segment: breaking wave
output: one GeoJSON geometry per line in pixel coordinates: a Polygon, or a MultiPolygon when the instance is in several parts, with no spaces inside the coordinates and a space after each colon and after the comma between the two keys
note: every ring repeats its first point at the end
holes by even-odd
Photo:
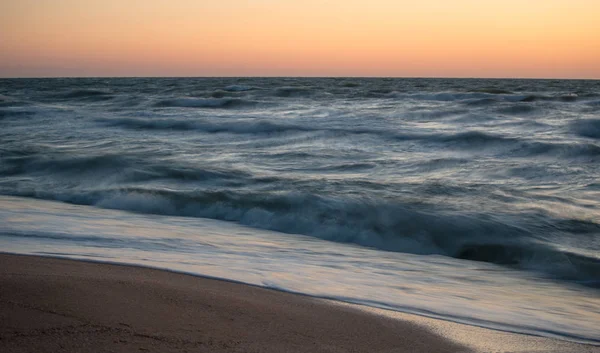
{"type": "MultiPolygon", "coordinates": [[[[184,192],[165,189],[131,187],[67,193],[38,192],[19,196],[32,196],[100,207],[152,214],[209,218],[238,222],[245,225],[287,233],[302,234],[336,242],[351,243],[387,251],[408,252],[418,254],[439,254],[467,260],[487,262],[538,271],[556,278],[585,282],[597,280],[596,274],[600,271],[600,259],[558,250],[548,244],[532,241],[531,230],[497,218],[490,218],[480,214],[458,214],[423,205],[414,205],[372,198],[351,199],[298,192],[280,193],[244,193],[228,191],[204,191],[184,192]]],[[[600,229],[600,224],[584,224],[586,228],[600,229]]],[[[560,219],[553,222],[559,224],[569,221],[560,219]]],[[[553,231],[554,225],[546,231],[553,231]]]]}

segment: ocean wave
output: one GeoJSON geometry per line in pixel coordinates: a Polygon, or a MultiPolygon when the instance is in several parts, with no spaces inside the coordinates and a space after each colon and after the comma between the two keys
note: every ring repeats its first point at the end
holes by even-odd
{"type": "Polygon", "coordinates": [[[398,97],[404,99],[447,102],[462,102],[471,105],[485,105],[500,102],[523,102],[523,103],[539,101],[558,102],[575,102],[580,99],[578,95],[574,94],[568,94],[552,96],[547,96],[539,94],[520,94],[507,91],[504,93],[500,90],[475,90],[467,92],[453,92],[417,93],[399,94],[398,97]]]}
{"type": "Polygon", "coordinates": [[[352,88],[360,87],[360,83],[356,82],[348,81],[344,82],[343,81],[340,85],[341,87],[352,88]]]}
{"type": "Polygon", "coordinates": [[[461,92],[440,92],[436,93],[414,93],[397,95],[401,98],[417,100],[426,100],[446,102],[455,101],[465,101],[477,99],[481,99],[490,98],[494,99],[495,95],[487,93],[473,92],[469,93],[461,92]]]}
{"type": "Polygon", "coordinates": [[[460,249],[455,255],[456,258],[476,261],[487,262],[503,265],[508,265],[541,272],[550,272],[557,279],[575,280],[583,284],[589,283],[590,285],[594,286],[598,280],[597,273],[600,273],[600,258],[595,258],[558,250],[550,246],[535,244],[518,244],[502,243],[487,243],[463,244],[460,249]]]}
{"type": "Polygon", "coordinates": [[[481,91],[459,92],[451,92],[412,93],[398,95],[399,98],[407,99],[446,102],[459,102],[471,105],[486,105],[501,102],[526,102],[535,100],[535,96],[531,96],[518,94],[492,93],[481,91]]]}
{"type": "Polygon", "coordinates": [[[539,109],[535,107],[530,105],[524,104],[517,104],[511,106],[498,108],[497,111],[498,112],[502,114],[516,115],[525,114],[529,114],[539,109]]]}
{"type": "Polygon", "coordinates": [[[522,146],[521,150],[515,150],[515,154],[523,156],[542,155],[546,155],[556,157],[580,158],[591,159],[591,161],[596,161],[600,156],[600,146],[592,143],[561,143],[539,142],[533,142],[522,146]]]}
{"type": "Polygon", "coordinates": [[[247,121],[212,122],[201,120],[157,118],[153,119],[131,118],[104,118],[96,120],[100,123],[108,125],[130,129],[169,130],[195,130],[210,133],[260,134],[279,133],[298,131],[315,131],[315,128],[304,126],[289,124],[278,124],[267,120],[247,121]]]}
{"type": "Polygon", "coordinates": [[[281,134],[303,132],[323,132],[336,134],[361,135],[373,135],[378,137],[396,141],[420,141],[424,143],[435,143],[461,149],[474,149],[502,147],[497,153],[504,154],[511,154],[522,157],[536,155],[547,155],[559,157],[600,157],[600,146],[593,144],[571,143],[557,143],[533,141],[475,130],[456,133],[403,133],[380,129],[359,127],[355,128],[346,128],[324,127],[285,123],[277,123],[267,120],[254,120],[215,122],[200,120],[168,118],[156,118],[152,119],[138,118],[103,118],[96,121],[104,125],[136,130],[152,130],[201,131],[207,133],[257,134],[281,134]]]}
{"type": "Polygon", "coordinates": [[[222,89],[225,91],[234,92],[238,92],[254,90],[255,88],[250,86],[242,85],[229,85],[222,89]]]}
{"type": "Polygon", "coordinates": [[[233,91],[228,91],[219,89],[214,91],[213,91],[210,93],[210,97],[218,99],[230,97],[237,97],[239,96],[239,92],[233,91]]]}
{"type": "Polygon", "coordinates": [[[29,105],[30,103],[8,97],[4,97],[4,99],[0,99],[0,108],[20,107],[29,105]]]}
{"type": "Polygon", "coordinates": [[[570,128],[571,128],[573,132],[580,136],[585,137],[596,139],[600,139],[600,119],[582,119],[574,121],[570,124],[570,128]]]}
{"type": "Polygon", "coordinates": [[[98,122],[107,126],[121,127],[122,128],[137,130],[193,130],[198,128],[198,124],[192,121],[175,119],[157,119],[129,118],[101,118],[96,120],[98,122]]]}
{"type": "Polygon", "coordinates": [[[337,134],[343,134],[358,135],[371,134],[396,140],[410,140],[422,138],[426,138],[428,135],[422,135],[406,133],[395,133],[381,129],[362,128],[320,127],[318,125],[283,123],[274,122],[271,120],[259,119],[236,121],[212,121],[196,119],[160,118],[100,118],[95,120],[101,124],[129,129],[168,130],[195,130],[210,133],[256,134],[268,134],[302,132],[329,132],[337,134]]]}
{"type": "Polygon", "coordinates": [[[485,98],[476,98],[464,100],[464,104],[468,106],[477,107],[481,107],[498,104],[501,101],[496,98],[487,97],[485,98]]]}
{"type": "Polygon", "coordinates": [[[545,101],[566,102],[574,102],[579,100],[579,95],[572,93],[574,94],[567,94],[561,95],[549,96],[538,94],[533,94],[527,95],[521,98],[520,101],[523,102],[545,101]]]}
{"type": "MultiPolygon", "coordinates": [[[[499,215],[492,217],[481,214],[443,211],[421,203],[417,205],[371,198],[335,197],[296,192],[265,192],[201,191],[187,192],[153,188],[132,187],[89,191],[69,194],[41,192],[23,196],[30,196],[53,199],[79,204],[151,214],[210,218],[236,222],[253,227],[295,234],[307,235],[330,241],[355,244],[387,251],[404,252],[419,254],[438,254],[467,260],[487,262],[538,271],[561,279],[583,281],[595,280],[600,267],[600,259],[592,258],[559,250],[549,245],[536,241],[527,227],[514,225],[510,220],[503,221],[499,215]]],[[[556,231],[556,227],[550,226],[547,231],[556,231]]],[[[576,227],[578,222],[571,222],[571,227],[576,227]]]]}
{"type": "Polygon", "coordinates": [[[262,119],[252,120],[217,122],[197,119],[157,118],[152,119],[140,118],[102,118],[95,120],[102,124],[129,129],[168,130],[194,130],[209,133],[255,134],[269,134],[303,132],[329,132],[337,134],[363,135],[368,134],[376,135],[395,140],[410,140],[422,138],[426,138],[428,135],[421,135],[406,133],[395,133],[381,129],[359,128],[344,128],[312,126],[307,124],[277,123],[272,121],[262,119]]]}
{"type": "Polygon", "coordinates": [[[469,92],[483,93],[494,94],[513,94],[513,92],[504,89],[489,87],[487,88],[482,88],[470,90],[469,92]]]}
{"type": "Polygon", "coordinates": [[[356,135],[369,134],[400,141],[417,140],[427,140],[434,142],[458,143],[476,145],[512,141],[512,139],[477,131],[471,131],[454,134],[433,134],[397,133],[382,129],[358,127],[353,128],[331,127],[320,127],[316,125],[284,123],[278,123],[268,120],[259,119],[255,120],[231,121],[220,122],[195,119],[161,118],[100,118],[95,121],[106,125],[131,129],[168,130],[197,130],[209,133],[261,134],[297,132],[317,132],[317,131],[356,135]]]}
{"type": "Polygon", "coordinates": [[[360,162],[356,162],[352,163],[344,163],[330,164],[323,166],[316,166],[305,169],[319,172],[342,172],[357,171],[376,168],[377,164],[376,163],[360,162]]]}
{"type": "Polygon", "coordinates": [[[277,97],[307,97],[312,96],[315,92],[314,88],[306,87],[280,87],[274,90],[273,95],[277,97]]]}
{"type": "Polygon", "coordinates": [[[62,179],[84,180],[91,177],[90,182],[100,179],[110,180],[110,182],[143,182],[155,180],[165,180],[170,179],[178,182],[193,181],[205,181],[209,180],[221,183],[228,183],[232,181],[252,178],[251,174],[238,169],[229,168],[207,167],[170,162],[152,162],[141,157],[127,157],[120,154],[107,155],[109,154],[83,156],[77,155],[64,155],[49,157],[38,152],[16,154],[8,150],[2,151],[6,156],[0,169],[0,176],[30,175],[60,175],[62,179]]]}
{"type": "Polygon", "coordinates": [[[364,93],[361,94],[364,95],[364,98],[392,98],[395,96],[395,92],[391,89],[383,88],[379,89],[373,89],[369,90],[364,93]]]}
{"type": "Polygon", "coordinates": [[[214,98],[210,99],[202,98],[175,98],[171,99],[165,99],[157,101],[154,105],[155,107],[170,108],[206,108],[219,109],[251,106],[258,104],[255,102],[241,99],[229,98],[214,98]]]}
{"type": "Polygon", "coordinates": [[[586,102],[587,105],[594,107],[599,107],[600,105],[600,100],[594,100],[586,102]]]}
{"type": "Polygon", "coordinates": [[[454,118],[463,116],[469,113],[469,109],[449,109],[445,110],[433,109],[416,109],[406,113],[402,115],[403,120],[408,119],[416,121],[430,120],[435,119],[454,118]]]}
{"type": "Polygon", "coordinates": [[[0,107],[9,107],[13,106],[16,101],[8,96],[0,95],[0,107]]]}
{"type": "Polygon", "coordinates": [[[109,100],[114,98],[113,94],[110,91],[93,89],[77,89],[61,93],[52,94],[52,98],[65,99],[70,99],[93,100],[109,100]]]}
{"type": "Polygon", "coordinates": [[[488,148],[493,148],[498,155],[520,157],[543,156],[565,158],[590,159],[595,162],[600,156],[600,146],[593,143],[563,143],[529,140],[521,138],[505,136],[474,130],[459,133],[432,135],[426,137],[427,140],[444,144],[452,147],[470,150],[488,148]]]}
{"type": "Polygon", "coordinates": [[[75,177],[79,177],[86,174],[109,174],[113,172],[119,171],[129,165],[130,161],[126,158],[120,155],[107,155],[75,156],[50,156],[40,151],[32,151],[20,153],[15,153],[12,151],[7,151],[6,157],[2,159],[3,165],[1,171],[3,176],[16,175],[26,175],[32,173],[57,173],[61,174],[68,173],[75,177]]]}
{"type": "Polygon", "coordinates": [[[2,120],[10,118],[20,118],[29,117],[35,115],[36,113],[35,111],[27,110],[23,110],[19,109],[19,110],[8,108],[1,108],[0,106],[0,120],[2,120]]]}
{"type": "Polygon", "coordinates": [[[469,131],[451,134],[444,134],[436,135],[433,139],[439,142],[443,142],[456,144],[467,145],[471,147],[478,147],[487,145],[513,143],[516,141],[514,138],[506,137],[500,135],[483,132],[482,131],[472,130],[474,131],[469,131]]]}

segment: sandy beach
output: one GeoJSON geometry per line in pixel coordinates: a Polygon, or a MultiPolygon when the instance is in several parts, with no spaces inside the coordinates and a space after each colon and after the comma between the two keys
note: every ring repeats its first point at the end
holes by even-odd
{"type": "Polygon", "coordinates": [[[600,348],[544,338],[506,333],[404,314],[389,314],[359,309],[350,305],[339,305],[323,300],[246,285],[145,268],[30,256],[0,254],[0,351],[5,352],[431,352],[600,352],[600,348]]]}

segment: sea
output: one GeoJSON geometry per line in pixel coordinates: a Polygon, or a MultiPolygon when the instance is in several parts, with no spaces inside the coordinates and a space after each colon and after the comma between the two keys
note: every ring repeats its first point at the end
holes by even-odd
{"type": "Polygon", "coordinates": [[[0,251],[138,265],[170,270],[502,330],[600,345],[600,80],[562,80],[368,78],[56,78],[50,79],[0,79],[0,251]]]}

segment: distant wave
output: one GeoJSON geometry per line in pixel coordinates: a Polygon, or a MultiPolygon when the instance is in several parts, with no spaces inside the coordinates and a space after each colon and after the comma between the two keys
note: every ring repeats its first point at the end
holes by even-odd
{"type": "Polygon", "coordinates": [[[443,134],[435,135],[435,140],[442,142],[447,142],[465,144],[472,146],[479,146],[492,144],[505,143],[511,143],[515,141],[515,139],[501,136],[496,134],[487,133],[480,131],[467,131],[463,132],[454,134],[443,134]]]}
{"type": "Polygon", "coordinates": [[[0,97],[0,108],[20,107],[23,106],[29,105],[29,103],[24,101],[19,100],[9,97],[5,96],[1,96],[3,97],[0,97]]]}
{"type": "Polygon", "coordinates": [[[103,125],[119,127],[136,130],[142,130],[140,129],[151,130],[194,130],[200,127],[198,123],[194,123],[193,121],[173,119],[158,119],[128,118],[101,118],[96,120],[103,125]]]}
{"type": "MultiPolygon", "coordinates": [[[[130,129],[167,130],[176,130],[181,131],[194,130],[209,133],[260,134],[307,132],[326,132],[362,135],[367,134],[398,141],[412,141],[417,140],[432,143],[441,143],[453,148],[470,149],[479,149],[489,147],[503,147],[498,153],[513,154],[520,156],[542,155],[546,154],[561,157],[600,157],[600,147],[594,144],[541,142],[531,141],[474,130],[457,133],[442,134],[438,133],[402,133],[383,130],[359,127],[353,128],[339,128],[280,123],[264,120],[255,120],[216,122],[212,122],[201,120],[156,118],[152,119],[134,118],[105,118],[96,120],[101,124],[130,129]]],[[[585,130],[585,134],[591,134],[590,130],[585,130]]]]}
{"type": "Polygon", "coordinates": [[[475,107],[483,107],[497,104],[501,101],[496,98],[488,97],[484,97],[486,98],[477,98],[464,100],[463,103],[468,106],[475,107]]]}
{"type": "Polygon", "coordinates": [[[581,119],[575,121],[570,124],[571,129],[578,135],[583,137],[587,137],[595,139],[600,139],[600,119],[581,119]]]}
{"type": "Polygon", "coordinates": [[[98,122],[111,126],[116,126],[131,129],[170,130],[197,130],[209,133],[228,133],[243,134],[280,133],[296,131],[315,131],[315,128],[290,124],[280,124],[265,120],[250,121],[212,122],[200,120],[176,119],[169,119],[159,118],[153,119],[131,118],[113,118],[109,119],[97,119],[98,122]]]}
{"type": "Polygon", "coordinates": [[[416,100],[427,100],[447,102],[452,101],[465,101],[477,99],[485,99],[487,98],[496,99],[496,95],[490,94],[489,93],[473,92],[468,93],[462,92],[436,92],[434,93],[415,93],[403,94],[399,95],[399,98],[411,99],[416,100]]]}
{"type": "Polygon", "coordinates": [[[61,157],[53,156],[47,156],[41,151],[32,151],[17,153],[9,150],[5,150],[5,157],[3,165],[0,169],[3,176],[33,173],[63,173],[67,172],[76,175],[82,176],[88,173],[108,173],[116,171],[129,165],[129,160],[121,155],[111,155],[105,154],[101,155],[80,157],[76,156],[67,156],[61,157]]]}
{"type": "Polygon", "coordinates": [[[14,105],[15,101],[9,97],[2,95],[0,95],[0,107],[9,107],[14,105]]]}
{"type": "Polygon", "coordinates": [[[232,92],[236,92],[249,91],[255,89],[254,87],[243,85],[230,85],[223,88],[223,90],[232,92]]]}
{"type": "Polygon", "coordinates": [[[444,143],[456,148],[474,149],[491,148],[496,148],[496,152],[500,155],[508,155],[520,157],[541,156],[545,155],[550,157],[573,158],[590,158],[595,161],[600,157],[600,146],[592,143],[566,143],[544,142],[527,140],[520,138],[510,137],[478,131],[467,131],[462,133],[450,134],[440,134],[427,137],[432,141],[444,143]]]}
{"type": "Polygon", "coordinates": [[[526,150],[522,152],[528,152],[524,155],[548,155],[557,157],[580,158],[591,158],[593,161],[597,161],[600,157],[600,146],[592,143],[559,143],[539,142],[535,142],[528,145],[526,150]]]}
{"type": "Polygon", "coordinates": [[[154,163],[141,157],[137,158],[131,156],[127,157],[119,154],[105,154],[85,156],[73,156],[69,155],[48,157],[40,153],[18,154],[0,150],[6,155],[10,156],[0,168],[0,175],[4,176],[34,174],[61,175],[63,179],[74,179],[79,180],[91,177],[100,179],[103,175],[110,176],[112,182],[140,182],[152,180],[171,179],[179,181],[199,180],[214,180],[222,182],[244,178],[249,178],[251,174],[238,170],[231,169],[203,168],[197,165],[189,166],[167,163],[154,163]]]}
{"type": "Polygon", "coordinates": [[[34,115],[35,115],[36,112],[31,110],[13,109],[5,109],[0,106],[0,120],[11,118],[18,118],[20,119],[34,115]]]}
{"type": "Polygon", "coordinates": [[[215,98],[211,99],[195,98],[175,98],[169,99],[160,100],[154,104],[157,107],[201,108],[209,108],[218,109],[250,106],[256,104],[256,102],[241,99],[227,98],[215,98]]]}
{"type": "Polygon", "coordinates": [[[58,93],[51,95],[55,98],[62,99],[70,99],[75,100],[79,99],[84,100],[98,100],[96,101],[105,100],[109,100],[115,98],[111,92],[105,90],[89,89],[75,89],[77,90],[72,90],[62,93],[58,93]]]}
{"type": "Polygon", "coordinates": [[[482,88],[470,90],[470,92],[484,93],[495,94],[513,94],[513,92],[504,89],[489,87],[487,88],[482,88]]]}
{"type": "Polygon", "coordinates": [[[240,96],[240,91],[228,91],[220,89],[216,89],[218,90],[215,90],[210,93],[210,97],[219,99],[224,98],[231,97],[235,98],[240,96]]]}
{"type": "Polygon", "coordinates": [[[401,99],[425,100],[449,102],[455,101],[467,103],[473,105],[482,105],[488,103],[499,102],[503,101],[508,102],[527,102],[544,101],[567,102],[575,102],[579,100],[578,95],[572,94],[553,96],[547,96],[536,94],[518,94],[507,91],[503,92],[500,90],[487,90],[473,90],[469,92],[446,92],[424,93],[417,93],[401,94],[397,96],[401,99]]]}
{"type": "Polygon", "coordinates": [[[429,136],[425,135],[395,133],[379,129],[361,128],[341,128],[312,126],[308,124],[278,123],[268,120],[259,119],[255,120],[231,121],[220,122],[203,120],[181,119],[171,118],[173,119],[157,118],[150,119],[140,118],[102,118],[96,120],[102,124],[130,129],[171,130],[196,130],[211,133],[257,134],[287,133],[300,132],[315,132],[319,131],[350,134],[373,134],[388,138],[400,140],[410,140],[415,139],[426,138],[429,136]]]}
{"type": "Polygon", "coordinates": [[[360,87],[360,83],[356,82],[347,81],[340,84],[342,85],[340,86],[348,88],[360,87]]]}
{"type": "MultiPolygon", "coordinates": [[[[246,85],[235,84],[222,87],[216,87],[211,90],[204,90],[195,95],[189,92],[188,96],[182,95],[169,98],[161,98],[154,102],[154,107],[193,108],[217,108],[250,107],[257,105],[262,101],[267,101],[279,98],[309,98],[316,99],[330,97],[413,100],[463,103],[472,106],[483,106],[503,102],[525,103],[540,102],[577,102],[581,100],[589,103],[591,97],[587,96],[583,98],[576,94],[550,95],[519,93],[497,88],[474,89],[466,91],[425,92],[405,92],[388,88],[371,88],[353,85],[337,87],[291,86],[283,86],[267,89],[246,85]]],[[[106,89],[85,88],[51,93],[46,98],[63,100],[104,101],[124,96],[123,92],[119,93],[106,89]]],[[[167,95],[181,93],[180,87],[164,87],[160,92],[167,95]]],[[[5,100],[0,99],[0,105],[5,104],[5,100]]],[[[133,90],[132,94],[140,93],[133,90]]]]}
{"type": "Polygon", "coordinates": [[[316,92],[313,88],[305,87],[281,87],[276,89],[275,88],[274,95],[277,97],[307,97],[312,95],[316,92]]]}
{"type": "Polygon", "coordinates": [[[499,108],[497,111],[502,114],[508,114],[512,115],[527,114],[531,113],[539,109],[535,107],[530,105],[517,104],[511,106],[499,108]]]}
{"type": "Polygon", "coordinates": [[[586,103],[590,106],[594,106],[595,107],[600,106],[600,100],[595,100],[591,101],[589,101],[586,103]]]}
{"type": "Polygon", "coordinates": [[[576,94],[568,94],[564,95],[550,96],[530,94],[531,95],[524,96],[520,101],[524,102],[545,101],[568,102],[574,102],[578,100],[579,96],[576,94]]]}
{"type": "Polygon", "coordinates": [[[363,170],[376,168],[374,167],[378,166],[374,163],[366,163],[359,162],[355,163],[337,163],[329,164],[324,166],[314,167],[310,168],[311,171],[326,172],[342,172],[363,170]]]}
{"type": "Polygon", "coordinates": [[[372,89],[365,92],[364,95],[365,98],[393,98],[395,93],[393,90],[389,89],[372,89]]]}

